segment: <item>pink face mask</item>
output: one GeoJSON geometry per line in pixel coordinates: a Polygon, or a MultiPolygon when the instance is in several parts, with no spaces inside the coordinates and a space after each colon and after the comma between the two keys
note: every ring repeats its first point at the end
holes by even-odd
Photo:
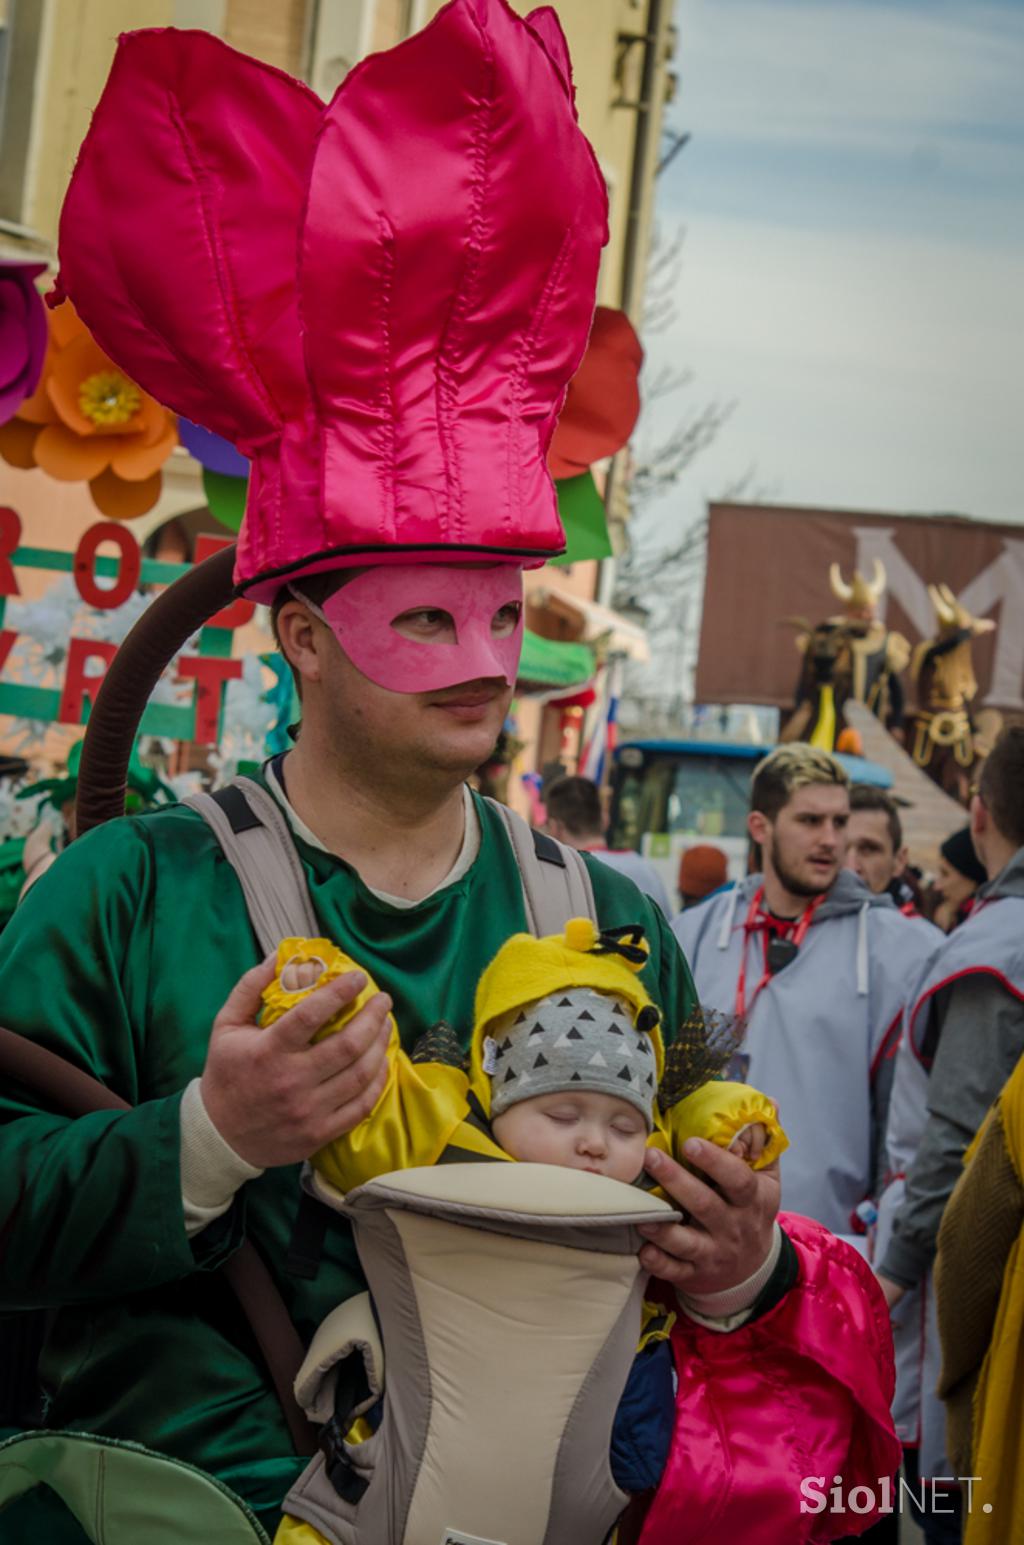
{"type": "Polygon", "coordinates": [[[410,564],[374,567],[341,587],[320,608],[297,596],[330,627],[349,660],[370,680],[390,691],[410,693],[439,690],[475,680],[500,678],[509,686],[514,684],[523,642],[522,569],[512,565],[497,565],[481,569],[455,565],[410,564]],[[422,625],[423,638],[408,637],[392,625],[405,614],[424,614],[442,611],[452,621],[438,625],[434,619],[407,618],[411,629],[422,625]],[[503,612],[512,607],[520,608],[514,626],[503,612]]]}

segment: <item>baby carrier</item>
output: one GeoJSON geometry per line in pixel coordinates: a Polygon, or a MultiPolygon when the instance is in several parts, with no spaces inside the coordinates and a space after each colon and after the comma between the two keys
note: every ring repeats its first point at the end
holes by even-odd
{"type": "MultiPolygon", "coordinates": [[[[322,1324],[296,1381],[296,1395],[311,1419],[322,1424],[321,1450],[286,1500],[286,1512],[311,1524],[334,1545],[588,1545],[602,1545],[628,1500],[611,1477],[609,1458],[613,1418],[638,1347],[643,1286],[638,1225],[675,1216],[664,1202],[619,1182],[548,1166],[483,1162],[414,1169],[385,1175],[343,1196],[316,1174],[307,1176],[309,1192],[350,1220],[372,1295],[347,1301],[322,1324]],[[377,1406],[384,1388],[384,1345],[388,1378],[380,1423],[361,1443],[346,1440],[353,1420],[377,1406]]],[[[252,781],[240,778],[224,790],[188,801],[210,823],[239,879],[261,947],[269,952],[282,937],[319,931],[286,822],[277,800],[252,781]]],[[[594,916],[593,891],[581,856],[531,829],[506,808],[498,806],[518,861],[529,928],[538,935],[560,931],[571,916],[594,916]]]]}
{"type": "Polygon", "coordinates": [[[384,1176],[333,1202],[352,1223],[380,1327],[379,1336],[366,1296],[345,1304],[321,1326],[295,1388],[310,1417],[326,1421],[327,1441],[285,1502],[287,1512],[313,1525],[336,1545],[601,1545],[629,1500],[613,1481],[608,1460],[613,1420],[637,1348],[645,1274],[637,1261],[638,1224],[672,1216],[664,1202],[617,1181],[544,1165],[483,1163],[413,1169],[384,1176]],[[379,1428],[361,1444],[344,1440],[352,1418],[375,1405],[382,1389],[382,1360],[387,1392],[379,1428]]]}

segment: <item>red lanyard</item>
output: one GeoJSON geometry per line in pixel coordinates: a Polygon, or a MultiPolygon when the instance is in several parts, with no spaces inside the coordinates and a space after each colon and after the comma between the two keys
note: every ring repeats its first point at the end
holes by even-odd
{"type": "MultiPolygon", "coordinates": [[[[740,968],[737,983],[736,1006],[736,1018],[741,1020],[747,1017],[746,984],[746,959],[750,935],[757,929],[762,912],[764,889],[763,885],[752,899],[744,925],[740,968]]],[[[818,907],[824,899],[824,895],[819,895],[812,900],[796,923],[779,930],[781,937],[789,938],[797,950],[803,943],[818,907]]],[[[751,1013],[758,996],[774,975],[768,965],[769,934],[772,930],[770,925],[778,920],[771,919],[770,913],[765,920],[770,924],[764,928],[764,944],[765,966],[764,972],[754,991],[750,1004],[751,1013]]]]}

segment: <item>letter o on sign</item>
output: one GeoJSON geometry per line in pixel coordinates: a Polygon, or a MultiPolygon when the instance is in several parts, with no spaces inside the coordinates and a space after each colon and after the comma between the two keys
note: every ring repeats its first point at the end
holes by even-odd
{"type": "Polygon", "coordinates": [[[114,609],[124,604],[137,587],[141,571],[141,553],[136,539],[117,522],[105,521],[90,527],[83,535],[75,552],[73,564],[73,575],[78,592],[85,603],[99,609],[114,609]],[[95,560],[99,547],[106,542],[113,542],[120,550],[120,559],[117,577],[112,587],[101,587],[98,583],[94,571],[95,560]]]}

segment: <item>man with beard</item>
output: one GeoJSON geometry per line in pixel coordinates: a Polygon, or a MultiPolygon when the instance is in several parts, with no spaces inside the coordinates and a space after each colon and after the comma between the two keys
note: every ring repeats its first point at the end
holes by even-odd
{"type": "Polygon", "coordinates": [[[889,896],[872,894],[844,864],[850,809],[848,775],[830,755],[802,743],[781,746],[758,765],[753,778],[748,829],[762,856],[762,872],[751,875],[735,889],[679,916],[673,927],[690,962],[703,1006],[746,1022],[742,1054],[750,1081],[778,1100],[792,1143],[782,1167],[784,1206],[818,1220],[847,1239],[863,1234],[856,1209],[877,1190],[891,1080],[906,986],[923,966],[924,935],[907,927],[889,896]]]}

